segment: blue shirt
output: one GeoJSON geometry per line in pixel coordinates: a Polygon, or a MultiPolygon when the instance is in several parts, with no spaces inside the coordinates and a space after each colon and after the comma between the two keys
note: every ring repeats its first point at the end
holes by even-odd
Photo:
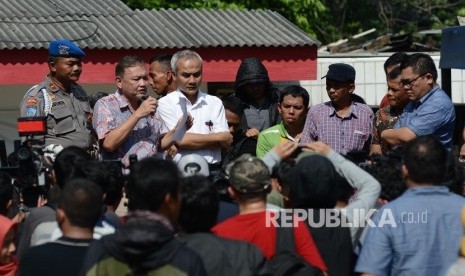
{"type": "Polygon", "coordinates": [[[405,108],[394,127],[395,129],[405,127],[409,128],[412,131],[418,136],[433,135],[437,138],[451,151],[452,146],[452,142],[455,123],[455,110],[452,101],[442,89],[437,84],[432,90],[417,101],[409,103],[405,108]]]}
{"type": "Polygon", "coordinates": [[[393,275],[397,276],[408,275],[444,275],[449,267],[454,263],[458,256],[461,238],[463,231],[461,223],[461,210],[465,203],[465,198],[449,192],[448,188],[443,186],[422,186],[408,189],[403,195],[386,205],[377,212],[373,219],[374,224],[379,226],[385,216],[390,212],[396,225],[386,224],[379,227],[370,227],[364,240],[355,271],[370,273],[377,275],[393,275]]]}

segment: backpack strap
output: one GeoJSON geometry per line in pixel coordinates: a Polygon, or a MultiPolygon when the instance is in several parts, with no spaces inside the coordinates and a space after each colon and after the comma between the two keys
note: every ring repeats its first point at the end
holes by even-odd
{"type": "Polygon", "coordinates": [[[296,249],[295,247],[294,232],[294,228],[292,227],[283,227],[282,218],[281,214],[278,219],[278,225],[281,227],[276,227],[276,247],[275,256],[279,253],[283,253],[285,252],[297,255],[296,249]]]}

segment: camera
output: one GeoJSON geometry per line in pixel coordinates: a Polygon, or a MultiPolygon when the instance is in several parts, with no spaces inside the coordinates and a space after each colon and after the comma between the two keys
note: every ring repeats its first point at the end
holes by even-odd
{"type": "Polygon", "coordinates": [[[44,157],[42,149],[45,143],[44,136],[46,133],[46,117],[23,117],[17,119],[17,128],[19,136],[23,139],[22,144],[9,156],[8,167],[2,167],[0,170],[10,175],[14,180],[14,185],[19,194],[20,209],[25,207],[36,207],[38,198],[47,191],[49,184],[49,180],[52,169],[51,162],[46,160],[44,157]],[[42,138],[36,138],[40,136],[42,138]]]}
{"type": "Polygon", "coordinates": [[[223,169],[218,169],[220,170],[214,170],[210,171],[209,179],[213,184],[217,191],[219,195],[221,200],[226,201],[232,201],[228,194],[227,189],[229,185],[229,179],[226,173],[223,169]]]}

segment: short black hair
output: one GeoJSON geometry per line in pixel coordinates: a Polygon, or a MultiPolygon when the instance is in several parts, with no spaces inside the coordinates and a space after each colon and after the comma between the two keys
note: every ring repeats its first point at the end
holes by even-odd
{"type": "Polygon", "coordinates": [[[181,195],[182,201],[180,214],[178,222],[183,232],[188,233],[209,232],[212,227],[216,224],[217,217],[219,209],[219,196],[217,190],[212,183],[207,177],[200,175],[195,175],[184,178],[181,188],[181,195]]]}
{"type": "Polygon", "coordinates": [[[397,77],[401,75],[402,70],[401,70],[400,66],[398,66],[394,68],[388,73],[387,74],[387,79],[389,80],[393,80],[397,78],[397,77]]]}
{"type": "Polygon", "coordinates": [[[409,67],[411,67],[413,72],[420,75],[423,75],[428,73],[432,75],[434,82],[436,82],[438,75],[436,67],[434,62],[430,55],[422,53],[415,53],[411,55],[410,55],[403,60],[400,66],[401,70],[403,70],[409,67]]]}
{"type": "Polygon", "coordinates": [[[115,76],[122,78],[127,68],[134,67],[140,65],[144,66],[145,69],[145,62],[140,57],[136,56],[123,56],[118,62],[115,68],[115,76]]]}
{"type": "Polygon", "coordinates": [[[438,185],[445,179],[448,163],[448,152],[444,145],[436,138],[431,135],[426,136],[420,136],[406,144],[404,148],[403,161],[408,171],[409,178],[417,183],[432,183],[438,185]]]}
{"type": "Polygon", "coordinates": [[[178,168],[173,161],[157,159],[153,157],[148,157],[134,164],[129,175],[126,189],[128,200],[128,209],[131,211],[139,210],[158,211],[164,201],[165,196],[169,194],[173,196],[173,198],[177,198],[180,181],[181,180],[178,168]]]}
{"type": "Polygon", "coordinates": [[[240,116],[243,116],[245,107],[242,101],[237,97],[233,95],[230,95],[222,99],[222,102],[225,110],[228,110],[240,116]]]}
{"type": "Polygon", "coordinates": [[[400,66],[400,65],[404,59],[409,55],[403,52],[396,52],[386,59],[385,63],[384,64],[384,71],[386,75],[388,67],[394,66],[397,65],[396,67],[400,66]]]}
{"type": "Polygon", "coordinates": [[[72,170],[76,165],[79,162],[86,160],[91,160],[91,156],[84,150],[76,146],[70,146],[65,148],[59,153],[57,155],[53,164],[53,169],[55,174],[56,184],[59,188],[63,188],[68,177],[72,170]]]}
{"type": "Polygon", "coordinates": [[[281,161],[279,165],[273,168],[272,176],[276,177],[281,187],[282,194],[288,196],[290,191],[291,186],[290,179],[290,173],[291,169],[295,166],[296,163],[294,159],[285,159],[281,161]]]}
{"type": "Polygon", "coordinates": [[[407,188],[402,178],[402,173],[401,169],[402,161],[400,157],[394,156],[378,156],[373,159],[371,164],[362,167],[376,179],[378,180],[381,186],[381,192],[379,197],[384,200],[391,201],[395,199],[401,195],[407,188]]]}
{"type": "Polygon", "coordinates": [[[105,193],[106,194],[104,202],[107,205],[114,205],[120,202],[123,196],[123,189],[126,179],[122,171],[122,165],[115,162],[103,162],[103,164],[105,171],[106,188],[105,193]]]}
{"type": "Polygon", "coordinates": [[[80,178],[76,178],[68,182],[62,190],[58,206],[58,208],[63,209],[71,224],[77,226],[89,229],[93,229],[95,225],[102,215],[103,202],[102,201],[102,191],[99,186],[90,180],[80,178]]]}
{"type": "Polygon", "coordinates": [[[309,106],[310,98],[309,99],[309,94],[306,89],[298,85],[291,85],[286,87],[280,92],[279,99],[279,103],[283,102],[285,96],[290,95],[294,97],[294,98],[301,97],[302,97],[305,109],[309,106]]]}
{"type": "Polygon", "coordinates": [[[107,175],[105,166],[103,163],[96,160],[84,160],[79,162],[78,162],[69,175],[65,185],[72,180],[76,178],[83,178],[91,181],[98,185],[102,190],[103,193],[106,193],[107,186],[108,184],[107,179],[107,175]]]}
{"type": "Polygon", "coordinates": [[[149,64],[154,63],[152,62],[157,62],[164,65],[165,66],[170,70],[171,70],[171,60],[173,56],[172,54],[160,54],[160,55],[153,57],[150,59],[149,64]]]}

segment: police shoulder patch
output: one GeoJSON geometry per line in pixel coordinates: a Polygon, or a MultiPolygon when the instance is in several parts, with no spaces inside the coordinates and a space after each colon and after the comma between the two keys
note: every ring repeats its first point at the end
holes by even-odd
{"type": "Polygon", "coordinates": [[[28,117],[32,117],[36,116],[37,112],[37,107],[33,106],[27,106],[26,111],[26,116],[28,117]]]}
{"type": "Polygon", "coordinates": [[[38,102],[39,101],[35,98],[31,97],[27,99],[26,100],[26,105],[29,106],[36,106],[38,102]]]}

